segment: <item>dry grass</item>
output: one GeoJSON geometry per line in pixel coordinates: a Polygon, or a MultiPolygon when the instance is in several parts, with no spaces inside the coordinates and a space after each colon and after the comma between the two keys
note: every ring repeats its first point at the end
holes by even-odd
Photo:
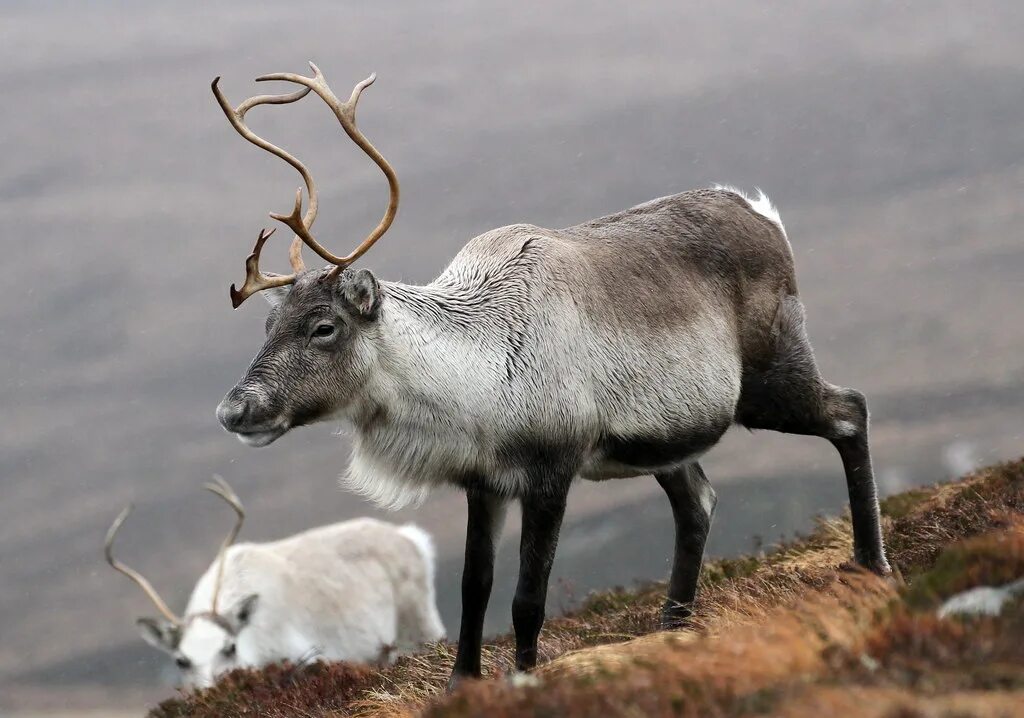
{"type": "MultiPolygon", "coordinates": [[[[963,480],[890,498],[883,506],[891,557],[906,578],[883,579],[844,565],[852,550],[848,520],[823,520],[812,534],[759,559],[747,558],[711,563],[704,574],[693,627],[681,632],[659,632],[657,622],[664,589],[658,585],[594,595],[577,613],[547,622],[541,641],[542,666],[528,679],[510,679],[511,638],[505,636],[484,647],[484,665],[492,680],[468,682],[450,697],[442,693],[454,656],[450,644],[437,644],[428,653],[401,659],[383,672],[358,674],[341,683],[345,699],[285,715],[348,716],[588,716],[735,716],[767,713],[790,716],[850,715],[855,716],[1010,715],[1024,688],[1024,610],[1019,603],[1000,617],[966,622],[937,620],[932,609],[952,593],[977,585],[1001,583],[1024,574],[1024,460],[986,469],[963,480]]],[[[254,715],[246,712],[214,712],[198,704],[195,711],[157,713],[162,716],[254,715]]]]}
{"type": "Polygon", "coordinates": [[[888,522],[886,534],[890,551],[904,573],[913,574],[929,568],[943,549],[953,543],[998,528],[1006,527],[1017,517],[1024,515],[1024,459],[984,469],[959,481],[940,485],[920,496],[914,509],[888,522]]]}

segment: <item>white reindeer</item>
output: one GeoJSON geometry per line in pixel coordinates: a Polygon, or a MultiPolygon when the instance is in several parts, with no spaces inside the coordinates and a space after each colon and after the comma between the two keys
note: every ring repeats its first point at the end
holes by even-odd
{"type": "Polygon", "coordinates": [[[436,607],[434,587],[434,549],[429,535],[414,525],[397,526],[367,517],[316,528],[274,542],[233,544],[246,516],[240,502],[226,482],[219,478],[205,487],[228,502],[237,513],[237,521],[222,546],[217,558],[195,585],[184,616],[175,615],[143,576],[112,557],[113,540],[132,508],[129,504],[116,519],[107,534],[105,556],[112,567],[135,581],[152,600],[164,619],[140,618],[137,622],[145,641],[172,656],[180,670],[183,684],[192,687],[210,687],[220,674],[238,667],[257,667],[281,660],[302,661],[312,659],[384,662],[445,635],[436,607]]]}

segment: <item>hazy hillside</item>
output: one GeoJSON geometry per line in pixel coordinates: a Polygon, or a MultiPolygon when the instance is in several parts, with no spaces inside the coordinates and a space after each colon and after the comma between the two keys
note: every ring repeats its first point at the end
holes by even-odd
{"type": "MultiPolygon", "coordinates": [[[[609,11],[576,0],[514,10],[485,9],[472,2],[277,5],[185,2],[162,7],[113,1],[73,7],[16,0],[0,8],[0,89],[8,99],[1,117],[0,204],[8,280],[0,316],[0,708],[138,706],[163,693],[159,662],[135,636],[133,618],[150,610],[144,599],[99,561],[103,531],[123,503],[135,499],[139,510],[125,531],[124,553],[179,607],[228,526],[225,511],[197,488],[215,471],[230,479],[250,508],[246,539],[274,538],[319,523],[375,512],[335,487],[348,447],[332,426],[304,429],[263,450],[246,449],[216,427],[212,410],[261,342],[264,308],[255,300],[233,313],[226,295],[267,212],[287,209],[298,178],[232,133],[208,91],[214,74],[235,103],[259,90],[249,79],[274,69],[300,71],[314,57],[339,93],[375,69],[381,78],[360,103],[360,125],[398,168],[404,199],[396,226],[365,261],[383,277],[428,282],[471,235],[511,221],[561,227],[678,190],[718,182],[764,187],[779,206],[794,248],[814,346],[828,379],[863,390],[872,402],[876,467],[887,492],[1019,453],[1022,442],[1024,221],[1024,94],[1024,10],[1016,3],[915,2],[873,9],[858,2],[729,3],[707,11],[682,3],[634,3],[609,11]]],[[[813,512],[838,510],[844,498],[839,461],[823,441],[736,432],[707,458],[706,467],[723,497],[711,551],[732,552],[809,526],[813,512]]],[[[668,556],[668,513],[653,480],[577,487],[555,573],[560,603],[591,588],[662,576],[668,556]]],[[[349,245],[377,220],[385,194],[381,177],[345,142],[324,107],[309,101],[252,115],[253,127],[308,159],[323,189],[320,231],[332,247],[349,245]]],[[[447,626],[456,626],[462,499],[442,493],[420,511],[400,513],[434,531],[442,553],[439,593],[447,626]]],[[[492,632],[507,627],[513,540],[507,542],[489,621],[492,632]]],[[[281,250],[266,265],[284,264],[281,250]]]]}

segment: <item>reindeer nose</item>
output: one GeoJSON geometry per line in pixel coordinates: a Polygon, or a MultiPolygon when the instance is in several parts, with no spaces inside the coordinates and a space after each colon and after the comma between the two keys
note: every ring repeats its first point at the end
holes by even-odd
{"type": "Polygon", "coordinates": [[[251,412],[250,403],[244,395],[235,396],[233,391],[221,401],[216,410],[217,419],[226,430],[236,432],[245,426],[246,421],[251,412]]]}

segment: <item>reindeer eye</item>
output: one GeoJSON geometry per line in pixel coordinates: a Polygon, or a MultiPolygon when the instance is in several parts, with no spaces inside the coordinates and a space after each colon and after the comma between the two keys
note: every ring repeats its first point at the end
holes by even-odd
{"type": "Polygon", "coordinates": [[[313,336],[320,338],[326,338],[331,336],[335,333],[335,328],[333,324],[320,324],[314,329],[313,336]]]}
{"type": "Polygon", "coordinates": [[[176,665],[182,670],[188,670],[191,666],[191,662],[188,658],[181,656],[175,658],[176,665]]]}

